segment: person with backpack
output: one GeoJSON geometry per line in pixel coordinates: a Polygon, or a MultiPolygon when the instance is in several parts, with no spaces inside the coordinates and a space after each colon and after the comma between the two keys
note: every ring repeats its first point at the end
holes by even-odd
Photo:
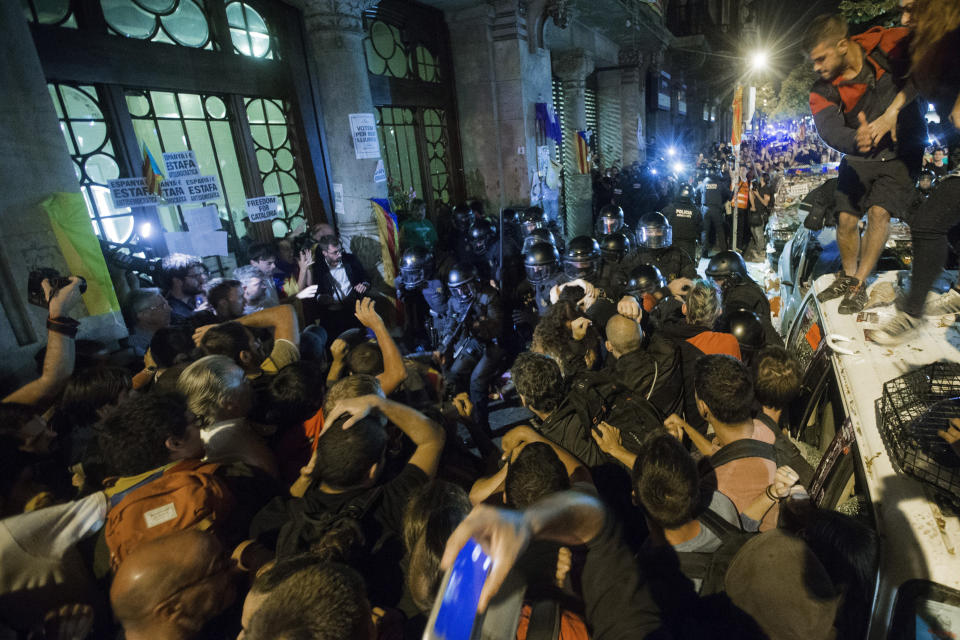
{"type": "Polygon", "coordinates": [[[664,415],[681,412],[683,403],[683,383],[680,354],[676,346],[658,334],[646,335],[637,322],[616,313],[606,324],[606,348],[612,357],[608,358],[607,369],[614,378],[621,380],[635,392],[648,400],[664,415]]]}
{"type": "Polygon", "coordinates": [[[300,498],[273,500],[255,516],[250,526],[250,536],[275,551],[279,559],[307,550],[342,545],[342,558],[372,578],[371,599],[382,606],[394,606],[399,600],[404,580],[397,561],[403,554],[400,537],[405,506],[411,495],[435,476],[445,441],[443,429],[418,411],[374,394],[340,399],[325,416],[325,428],[318,440],[315,461],[311,466],[313,483],[300,498]],[[411,440],[416,449],[395,477],[383,479],[388,440],[386,426],[389,421],[411,440]]]}

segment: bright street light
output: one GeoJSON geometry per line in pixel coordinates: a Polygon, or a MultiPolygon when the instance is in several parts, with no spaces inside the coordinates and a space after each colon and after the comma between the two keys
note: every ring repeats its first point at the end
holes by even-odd
{"type": "Polygon", "coordinates": [[[759,50],[750,54],[749,59],[751,70],[756,71],[761,71],[767,69],[769,60],[767,52],[759,50]]]}
{"type": "Polygon", "coordinates": [[[685,168],[684,164],[679,162],[672,164],[672,169],[673,173],[678,174],[680,174],[684,172],[685,168]]]}
{"type": "Polygon", "coordinates": [[[669,157],[672,157],[676,155],[676,151],[675,147],[671,146],[667,149],[667,153],[669,157]]]}

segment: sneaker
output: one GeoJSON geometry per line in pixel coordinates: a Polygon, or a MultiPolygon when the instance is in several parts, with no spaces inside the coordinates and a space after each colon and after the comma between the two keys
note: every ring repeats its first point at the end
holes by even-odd
{"type": "Polygon", "coordinates": [[[892,345],[900,343],[909,337],[915,331],[922,326],[925,322],[924,318],[912,316],[899,310],[894,317],[877,329],[865,330],[865,335],[867,339],[878,344],[885,345],[892,345]]]}
{"type": "Polygon", "coordinates": [[[947,292],[939,296],[933,295],[928,295],[923,311],[924,315],[937,316],[960,313],[960,293],[956,289],[951,287],[947,292]]]}
{"type": "Polygon", "coordinates": [[[858,313],[864,309],[869,299],[867,292],[867,288],[866,283],[858,283],[851,288],[845,294],[838,307],[839,313],[848,315],[858,313]]]}
{"type": "Polygon", "coordinates": [[[833,283],[817,295],[818,302],[823,302],[846,295],[849,290],[858,283],[857,279],[851,276],[848,276],[842,272],[838,272],[833,283]]]}

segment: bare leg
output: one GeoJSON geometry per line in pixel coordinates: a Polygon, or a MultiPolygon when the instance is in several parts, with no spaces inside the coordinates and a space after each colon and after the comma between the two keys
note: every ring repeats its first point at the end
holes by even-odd
{"type": "Polygon", "coordinates": [[[858,259],[860,250],[859,217],[853,214],[841,211],[838,216],[837,233],[837,238],[844,274],[848,276],[854,276],[857,272],[858,259]]]}
{"type": "Polygon", "coordinates": [[[861,282],[865,281],[875,268],[889,235],[889,229],[890,213],[880,206],[872,206],[868,212],[868,224],[863,240],[861,259],[855,275],[861,282]]]}

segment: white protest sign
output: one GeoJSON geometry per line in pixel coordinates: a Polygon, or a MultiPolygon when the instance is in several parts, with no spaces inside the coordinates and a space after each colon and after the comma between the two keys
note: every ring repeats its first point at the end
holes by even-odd
{"type": "Polygon", "coordinates": [[[216,204],[202,207],[182,210],[184,219],[188,226],[191,232],[204,232],[221,230],[221,222],[216,204]]]}
{"type": "Polygon", "coordinates": [[[167,179],[199,175],[200,169],[197,163],[195,152],[191,150],[186,151],[163,153],[163,159],[166,170],[166,175],[167,179]]]}
{"type": "Polygon", "coordinates": [[[171,253],[180,253],[188,255],[194,255],[192,243],[189,232],[165,232],[164,236],[168,251],[171,253]]]}
{"type": "Polygon", "coordinates": [[[380,152],[376,129],[375,116],[371,113],[364,113],[360,114],[349,114],[350,127],[355,149],[355,154],[357,159],[375,159],[380,158],[380,152]]]}
{"type": "Polygon", "coordinates": [[[187,190],[189,202],[193,203],[221,199],[221,194],[219,182],[217,176],[198,176],[194,177],[187,177],[181,179],[187,190]]]}
{"type": "Polygon", "coordinates": [[[333,190],[334,202],[334,212],[338,214],[344,214],[344,200],[343,185],[340,183],[332,183],[333,190]]]}
{"type": "Polygon", "coordinates": [[[172,205],[180,205],[190,202],[188,191],[182,179],[167,179],[160,182],[161,192],[161,196],[163,204],[172,205]]]}
{"type": "Polygon", "coordinates": [[[251,198],[246,200],[246,209],[250,222],[261,222],[276,219],[279,215],[279,207],[280,205],[278,196],[265,196],[261,197],[251,198]]]}
{"type": "Polygon", "coordinates": [[[551,155],[549,145],[537,146],[537,155],[538,175],[542,176],[545,175],[550,164],[550,159],[551,155]]]}
{"type": "Polygon", "coordinates": [[[227,256],[227,233],[223,231],[206,231],[202,232],[168,232],[163,235],[170,253],[180,253],[202,257],[217,255],[227,256]]]}
{"type": "Polygon", "coordinates": [[[382,159],[378,161],[377,166],[374,173],[373,179],[375,183],[379,183],[386,182],[387,178],[384,165],[382,159]]]}
{"type": "Polygon", "coordinates": [[[154,204],[158,201],[156,195],[148,192],[144,178],[124,178],[108,180],[107,183],[115,209],[119,209],[127,207],[134,207],[154,204]]]}

